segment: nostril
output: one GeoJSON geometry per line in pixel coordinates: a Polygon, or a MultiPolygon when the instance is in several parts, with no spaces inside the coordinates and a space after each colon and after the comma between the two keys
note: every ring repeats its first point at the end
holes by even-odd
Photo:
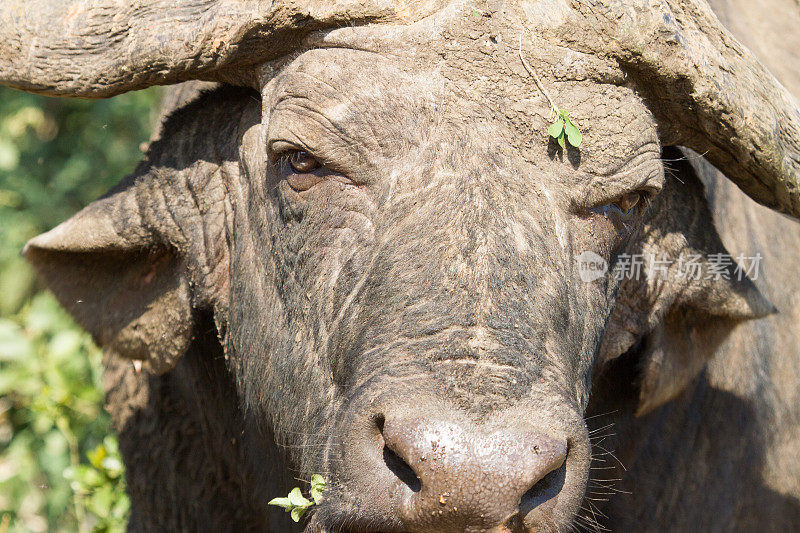
{"type": "Polygon", "coordinates": [[[383,434],[385,423],[385,416],[382,414],[376,414],[372,419],[377,427],[379,433],[383,434]]]}
{"type": "Polygon", "coordinates": [[[381,414],[374,417],[374,421],[380,434],[383,438],[384,447],[383,448],[383,456],[384,462],[389,470],[400,480],[414,492],[419,492],[421,489],[421,482],[411,466],[396,452],[387,443],[384,435],[385,417],[381,414]]]}
{"type": "Polygon", "coordinates": [[[564,486],[566,475],[566,461],[561,466],[550,472],[537,482],[527,491],[522,496],[519,507],[521,516],[525,516],[534,509],[551,500],[559,494],[564,486]]]}
{"type": "Polygon", "coordinates": [[[384,462],[389,469],[391,471],[414,492],[419,492],[421,489],[421,481],[411,467],[396,453],[387,446],[384,446],[383,453],[384,462]]]}

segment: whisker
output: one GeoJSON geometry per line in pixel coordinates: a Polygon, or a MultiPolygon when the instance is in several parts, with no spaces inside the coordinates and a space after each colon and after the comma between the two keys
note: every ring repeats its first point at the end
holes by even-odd
{"type": "Polygon", "coordinates": [[[589,502],[586,503],[589,503],[590,507],[592,507],[596,513],[605,518],[608,519],[608,516],[603,513],[597,508],[594,505],[589,502]]]}
{"type": "Polygon", "coordinates": [[[610,451],[600,446],[596,446],[606,453],[600,454],[597,455],[609,455],[614,459],[616,460],[618,464],[622,467],[623,470],[627,471],[627,469],[621,461],[610,451]]]}
{"type": "Polygon", "coordinates": [[[617,410],[614,410],[603,413],[592,415],[588,417],[584,417],[584,420],[587,421],[596,418],[613,414],[618,412],[619,410],[620,409],[615,409],[617,410]]]}
{"type": "Polygon", "coordinates": [[[613,427],[616,424],[613,422],[611,423],[606,425],[589,431],[589,435],[591,435],[600,431],[613,427]]]}

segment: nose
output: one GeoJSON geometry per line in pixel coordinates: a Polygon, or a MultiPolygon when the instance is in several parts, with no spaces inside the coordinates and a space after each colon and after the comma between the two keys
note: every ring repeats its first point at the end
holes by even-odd
{"type": "Polygon", "coordinates": [[[468,425],[427,418],[387,418],[379,421],[384,445],[383,456],[386,467],[394,474],[400,514],[406,528],[413,531],[514,531],[522,528],[524,517],[533,510],[553,503],[564,483],[567,440],[550,437],[534,430],[500,429],[485,431],[468,425]]]}

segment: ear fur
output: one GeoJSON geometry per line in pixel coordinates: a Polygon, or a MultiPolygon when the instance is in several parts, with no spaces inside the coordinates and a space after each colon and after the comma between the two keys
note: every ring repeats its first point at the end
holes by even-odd
{"type": "Polygon", "coordinates": [[[749,277],[737,269],[734,257],[722,275],[715,275],[711,265],[713,257],[730,257],[713,224],[713,218],[705,198],[703,186],[692,167],[677,149],[664,149],[664,158],[673,161],[663,190],[655,199],[640,242],[631,253],[665,260],[670,265],[666,271],[651,269],[648,260],[644,261],[641,278],[623,280],[619,290],[617,304],[608,324],[598,360],[602,364],[620,355],[640,342],[640,398],[636,415],[642,415],[674,398],[704,367],[728,332],[739,322],[763,317],[775,312],[774,307],[761,293],[749,277]],[[691,259],[699,264],[697,276],[685,276],[687,262],[691,259]]]}
{"type": "Polygon", "coordinates": [[[158,374],[170,369],[189,345],[193,327],[193,317],[188,280],[176,254],[146,231],[139,216],[135,198],[135,183],[129,183],[102,199],[97,201],[54,229],[31,240],[23,252],[58,299],[83,327],[93,335],[98,343],[125,357],[143,360],[147,370],[158,374]]]}
{"type": "Polygon", "coordinates": [[[736,321],[728,319],[711,320],[706,317],[696,316],[691,309],[673,309],[667,315],[647,336],[641,351],[641,363],[639,387],[639,401],[636,411],[636,416],[641,416],[670,401],[680,394],[686,387],[704,368],[709,359],[715,354],[717,348],[735,325],[736,321]]]}

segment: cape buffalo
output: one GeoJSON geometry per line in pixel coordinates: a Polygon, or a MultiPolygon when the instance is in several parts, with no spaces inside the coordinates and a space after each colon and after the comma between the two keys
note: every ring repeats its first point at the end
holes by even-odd
{"type": "Polygon", "coordinates": [[[24,252],[57,297],[106,350],[107,404],[119,432],[132,501],[131,530],[376,532],[469,531],[787,531],[800,526],[800,283],[798,272],[800,197],[800,106],[790,90],[800,95],[800,8],[795,0],[471,0],[5,0],[0,7],[0,83],[42,94],[98,98],[151,86],[184,83],[168,95],[164,118],[142,164],[113,190],[58,227],[30,241],[24,252]],[[321,502],[299,527],[267,502],[317,473],[328,481],[321,502]]]}

